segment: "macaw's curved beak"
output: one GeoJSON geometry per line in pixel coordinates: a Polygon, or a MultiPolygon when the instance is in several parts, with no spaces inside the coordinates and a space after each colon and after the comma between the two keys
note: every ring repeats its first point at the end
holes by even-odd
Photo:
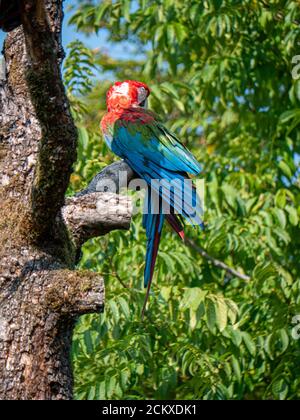
{"type": "Polygon", "coordinates": [[[148,99],[147,97],[144,101],[139,104],[139,106],[145,109],[149,108],[148,107],[148,99]]]}

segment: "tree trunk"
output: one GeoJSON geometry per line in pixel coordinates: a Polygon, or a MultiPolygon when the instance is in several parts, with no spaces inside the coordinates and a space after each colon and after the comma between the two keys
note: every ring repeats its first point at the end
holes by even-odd
{"type": "Polygon", "coordinates": [[[6,70],[0,74],[0,206],[1,210],[0,235],[0,399],[72,399],[72,374],[70,360],[70,352],[73,327],[77,317],[82,314],[101,311],[104,303],[104,290],[103,279],[97,273],[74,270],[78,253],[83,242],[91,237],[101,235],[118,228],[129,229],[131,212],[129,199],[114,194],[85,192],[82,196],[71,198],[65,204],[64,197],[76,152],[77,133],[69,111],[69,106],[62,83],[60,69],[63,53],[60,41],[62,17],[62,0],[22,0],[21,5],[21,19],[23,25],[8,34],[4,49],[6,70]]]}

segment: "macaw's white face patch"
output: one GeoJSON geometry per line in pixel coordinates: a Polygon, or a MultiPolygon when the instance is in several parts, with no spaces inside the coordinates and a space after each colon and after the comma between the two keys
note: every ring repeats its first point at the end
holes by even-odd
{"type": "Polygon", "coordinates": [[[124,96],[128,96],[129,94],[129,84],[127,82],[123,82],[122,84],[118,86],[114,86],[113,91],[112,97],[113,96],[120,96],[118,95],[124,96]]]}
{"type": "Polygon", "coordinates": [[[143,87],[139,87],[138,90],[138,104],[139,104],[146,100],[147,96],[147,92],[145,88],[143,87]]]}

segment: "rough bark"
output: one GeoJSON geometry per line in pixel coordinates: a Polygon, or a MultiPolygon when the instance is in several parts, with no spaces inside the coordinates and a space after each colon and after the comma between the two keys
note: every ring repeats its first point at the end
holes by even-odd
{"type": "Polygon", "coordinates": [[[104,286],[102,277],[95,273],[75,270],[76,256],[82,243],[91,236],[104,234],[115,228],[128,228],[130,221],[130,203],[126,197],[87,191],[80,197],[64,199],[75,155],[77,134],[69,110],[69,106],[61,80],[60,65],[63,54],[60,42],[62,14],[62,0],[22,0],[22,26],[7,35],[4,49],[6,68],[0,74],[0,310],[0,399],[72,399],[72,376],[69,356],[73,326],[79,315],[102,310],[104,302],[104,286]]]}

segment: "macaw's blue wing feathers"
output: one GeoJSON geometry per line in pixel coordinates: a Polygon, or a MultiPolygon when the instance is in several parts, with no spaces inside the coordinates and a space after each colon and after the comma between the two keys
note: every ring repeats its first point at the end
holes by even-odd
{"type": "Polygon", "coordinates": [[[153,190],[162,197],[164,204],[164,209],[168,205],[174,208],[176,212],[184,216],[192,226],[202,226],[203,208],[201,200],[197,193],[197,192],[191,181],[186,174],[178,173],[160,167],[152,161],[143,159],[138,153],[131,153],[125,160],[134,171],[150,185],[153,190]]]}
{"type": "Polygon", "coordinates": [[[122,149],[126,148],[126,155],[137,152],[146,159],[156,164],[160,167],[176,172],[186,172],[197,176],[201,172],[201,167],[194,157],[175,136],[170,133],[162,124],[155,122],[150,124],[141,123],[138,119],[128,122],[120,119],[115,123],[114,134],[114,144],[122,145],[122,149]]]}

